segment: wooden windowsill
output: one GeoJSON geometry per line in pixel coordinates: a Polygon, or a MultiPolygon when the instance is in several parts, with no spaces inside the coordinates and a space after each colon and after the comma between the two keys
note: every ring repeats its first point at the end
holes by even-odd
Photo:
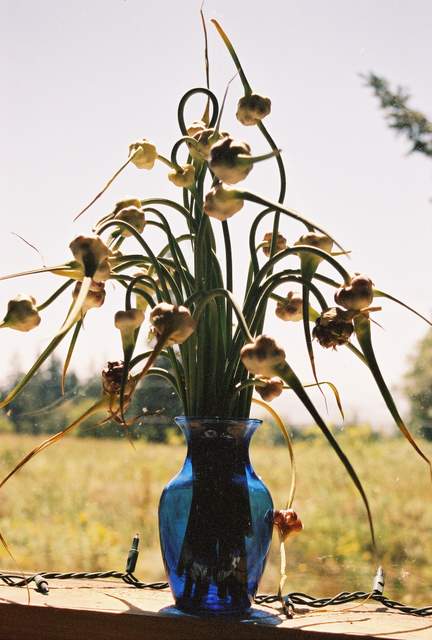
{"type": "Polygon", "coordinates": [[[139,590],[129,586],[120,586],[118,581],[50,580],[50,594],[45,596],[30,589],[31,600],[28,606],[26,589],[6,586],[0,587],[0,640],[211,640],[331,640],[378,638],[390,640],[429,640],[432,636],[432,619],[399,614],[369,603],[360,607],[352,607],[350,612],[347,606],[320,613],[303,611],[292,620],[286,620],[274,607],[255,606],[249,619],[217,618],[204,618],[181,614],[173,609],[172,597],[168,591],[139,590]]]}

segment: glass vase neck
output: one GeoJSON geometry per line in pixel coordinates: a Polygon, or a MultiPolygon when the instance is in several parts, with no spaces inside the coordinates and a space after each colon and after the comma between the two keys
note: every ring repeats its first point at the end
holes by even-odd
{"type": "Polygon", "coordinates": [[[245,418],[196,417],[180,416],[175,418],[175,422],[181,429],[188,443],[197,438],[201,439],[212,440],[222,439],[242,442],[245,446],[249,443],[252,436],[256,430],[262,423],[260,419],[245,418]]]}

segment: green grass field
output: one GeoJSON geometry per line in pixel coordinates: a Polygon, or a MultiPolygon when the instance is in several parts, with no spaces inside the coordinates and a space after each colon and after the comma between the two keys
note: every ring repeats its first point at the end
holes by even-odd
{"type": "MultiPolygon", "coordinates": [[[[157,505],[163,486],[180,468],[184,455],[183,444],[155,445],[137,441],[135,451],[126,440],[112,441],[69,437],[34,459],[1,490],[0,509],[0,530],[6,538],[21,568],[27,570],[123,570],[132,535],[138,530],[141,535],[141,551],[136,574],[144,581],[163,579],[163,569],[158,546],[157,505]]],[[[342,590],[369,590],[375,571],[367,522],[361,501],[335,455],[320,438],[295,443],[298,472],[298,490],[294,506],[303,520],[306,530],[288,542],[288,571],[287,590],[304,591],[316,596],[331,595],[342,590]]],[[[427,466],[404,441],[398,438],[375,440],[366,428],[348,429],[339,439],[363,481],[373,510],[382,563],[387,575],[386,592],[389,596],[418,605],[432,604],[432,488],[427,466]]],[[[286,448],[268,446],[258,437],[252,448],[252,460],[256,470],[271,490],[276,507],[283,507],[289,491],[290,468],[286,448]]],[[[3,478],[23,454],[44,438],[1,434],[0,473],[3,478]]],[[[275,592],[278,582],[278,550],[275,541],[260,591],[275,592]]],[[[1,569],[14,569],[12,562],[2,550],[1,569]]],[[[432,444],[424,443],[426,450],[432,455],[432,444]]]]}

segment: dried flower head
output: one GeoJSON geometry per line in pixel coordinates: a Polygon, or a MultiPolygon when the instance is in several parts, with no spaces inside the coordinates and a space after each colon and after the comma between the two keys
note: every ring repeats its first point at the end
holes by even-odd
{"type": "Polygon", "coordinates": [[[277,372],[277,368],[285,362],[285,352],[276,342],[273,338],[265,335],[260,335],[254,339],[253,343],[246,344],[241,350],[240,355],[243,364],[250,373],[268,378],[272,378],[277,372]]]}
{"type": "Polygon", "coordinates": [[[249,126],[257,124],[271,112],[271,101],[269,98],[261,96],[255,93],[251,93],[251,94],[243,96],[238,103],[236,117],[244,126],[249,126]]]}
{"type": "Polygon", "coordinates": [[[266,384],[260,384],[255,386],[255,390],[261,397],[264,401],[269,402],[278,397],[282,394],[284,384],[282,380],[278,377],[273,377],[269,379],[265,378],[260,379],[260,381],[266,384]]]}
{"type": "Polygon", "coordinates": [[[251,158],[251,148],[247,143],[235,140],[230,135],[212,145],[210,150],[209,161],[209,167],[219,179],[228,184],[235,184],[246,178],[253,166],[251,158]]]}
{"type": "Polygon", "coordinates": [[[173,171],[168,174],[168,178],[175,186],[185,188],[189,188],[193,186],[195,179],[195,169],[193,165],[190,164],[186,164],[173,171]]]}
{"type": "MultiPolygon", "coordinates": [[[[97,282],[92,280],[90,287],[85,300],[81,309],[81,314],[83,315],[90,309],[94,308],[98,308],[102,306],[105,300],[106,295],[105,286],[104,282],[97,282]]],[[[79,280],[75,285],[72,294],[73,299],[75,300],[78,298],[81,288],[82,284],[79,280]]]]}
{"type": "MultiPolygon", "coordinates": [[[[102,385],[104,394],[107,395],[111,398],[115,398],[119,396],[121,388],[124,369],[124,365],[123,361],[113,361],[107,363],[107,367],[102,370],[102,385]]],[[[133,379],[129,378],[126,385],[125,392],[126,397],[131,394],[134,389],[133,379]]]]}
{"type": "Polygon", "coordinates": [[[352,321],[355,313],[338,307],[334,307],[326,310],[317,318],[315,326],[312,333],[313,337],[317,339],[320,345],[326,348],[334,348],[347,343],[353,332],[354,328],[352,321]]]}
{"type": "Polygon", "coordinates": [[[303,309],[302,311],[303,300],[301,295],[292,291],[289,291],[284,301],[277,301],[275,313],[278,318],[285,321],[300,321],[303,316],[303,309]]]}
{"type": "Polygon", "coordinates": [[[291,509],[286,509],[284,510],[274,510],[273,515],[273,525],[277,527],[282,541],[286,540],[288,536],[299,532],[303,530],[303,524],[295,511],[291,509]]]}
{"type": "MultiPolygon", "coordinates": [[[[263,242],[265,243],[262,248],[264,255],[268,257],[270,256],[271,247],[273,235],[272,232],[269,232],[264,235],[263,242]]],[[[276,241],[276,253],[282,251],[287,248],[287,240],[282,234],[278,233],[276,241]]]]}
{"type": "Polygon", "coordinates": [[[78,236],[69,245],[75,259],[80,265],[84,275],[89,277],[98,282],[107,280],[110,276],[110,268],[108,260],[110,253],[108,248],[99,236],[92,236],[88,237],[82,236],[78,236]]]}
{"type": "Polygon", "coordinates": [[[131,161],[137,168],[151,170],[154,165],[158,155],[155,145],[144,138],[129,145],[129,155],[132,156],[131,161]]]}
{"type": "Polygon", "coordinates": [[[167,340],[166,345],[181,344],[189,338],[195,330],[196,326],[196,322],[190,313],[189,309],[183,306],[178,306],[164,302],[155,306],[152,310],[150,316],[150,322],[152,323],[154,332],[158,337],[164,336],[167,340]]]}
{"type": "Polygon", "coordinates": [[[244,200],[240,196],[240,192],[227,186],[222,183],[218,183],[215,187],[212,188],[205,198],[204,208],[204,212],[209,216],[217,219],[223,221],[228,219],[241,210],[244,204],[244,200]]]}
{"type": "MultiPolygon", "coordinates": [[[[141,206],[137,207],[133,205],[124,208],[119,211],[115,216],[115,220],[120,220],[126,222],[136,229],[137,233],[142,233],[144,229],[145,225],[145,216],[144,212],[141,208],[141,206]]],[[[127,229],[121,227],[120,234],[124,237],[129,237],[133,234],[127,229]]]]}
{"type": "Polygon", "coordinates": [[[3,328],[9,328],[24,332],[27,332],[36,327],[40,324],[41,318],[36,306],[36,301],[33,296],[20,294],[8,302],[7,312],[0,326],[3,328]]]}
{"type": "Polygon", "coordinates": [[[354,310],[359,310],[367,308],[372,303],[374,295],[373,290],[373,283],[371,279],[364,275],[356,272],[349,285],[344,285],[339,288],[335,294],[334,298],[336,303],[347,309],[354,310]]]}

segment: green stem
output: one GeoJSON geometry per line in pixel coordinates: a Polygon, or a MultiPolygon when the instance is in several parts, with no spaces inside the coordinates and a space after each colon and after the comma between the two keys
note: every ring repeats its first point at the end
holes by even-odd
{"type": "MultiPolygon", "coordinates": [[[[280,204],[274,203],[255,194],[248,192],[240,192],[240,197],[247,201],[249,201],[263,206],[272,210],[287,214],[292,218],[301,222],[310,230],[313,229],[327,236],[342,252],[346,253],[346,251],[331,235],[322,228],[305,218],[297,212],[293,210],[285,208],[280,204]]],[[[273,233],[273,239],[278,236],[273,233]]]]}
{"type": "Polygon", "coordinates": [[[206,95],[210,100],[212,104],[212,115],[211,119],[209,123],[209,128],[213,128],[217,120],[219,108],[217,99],[215,95],[209,89],[201,87],[192,89],[185,93],[180,102],[178,108],[178,120],[180,129],[183,135],[186,136],[188,135],[187,128],[185,124],[184,115],[184,110],[187,102],[192,96],[200,93],[206,95]]]}
{"type": "Polygon", "coordinates": [[[69,279],[54,292],[49,298],[39,305],[37,306],[37,310],[40,311],[44,310],[46,308],[60,296],[74,281],[73,279],[69,279]]]}
{"type": "Polygon", "coordinates": [[[373,522],[372,516],[367,497],[362,485],[352,465],[317,410],[304,389],[299,379],[289,365],[286,363],[276,370],[275,374],[282,378],[286,383],[294,392],[310,414],[330,444],[344,466],[360,494],[367,512],[368,519],[371,537],[374,550],[376,550],[376,546],[373,522]]]}

